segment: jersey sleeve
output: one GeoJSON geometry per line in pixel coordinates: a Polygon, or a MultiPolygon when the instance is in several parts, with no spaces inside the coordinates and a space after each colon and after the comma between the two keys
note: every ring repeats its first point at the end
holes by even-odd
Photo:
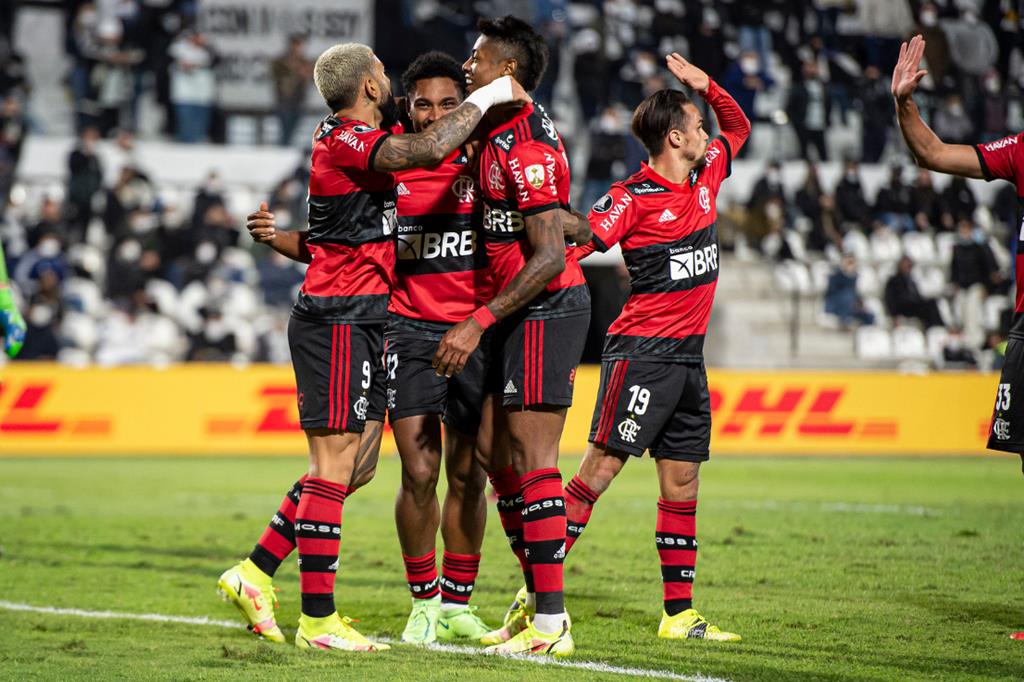
{"type": "MultiPolygon", "coordinates": [[[[607,194],[600,198],[590,210],[588,217],[593,235],[592,242],[597,251],[605,252],[621,240],[624,236],[628,227],[633,222],[635,198],[623,186],[613,185],[607,194]]],[[[577,257],[585,257],[588,252],[577,257]]]]}
{"type": "Polygon", "coordinates": [[[541,142],[527,141],[514,146],[509,152],[506,161],[506,175],[513,185],[519,210],[523,216],[534,215],[549,210],[561,208],[562,204],[559,197],[559,187],[568,171],[563,155],[541,142]]]}
{"type": "Polygon", "coordinates": [[[372,170],[375,156],[386,139],[392,134],[367,125],[358,124],[353,126],[346,126],[336,133],[332,153],[332,160],[335,167],[361,170],[372,170]]]}
{"type": "Polygon", "coordinates": [[[724,180],[731,174],[732,150],[726,139],[722,137],[717,137],[709,143],[705,156],[705,165],[700,177],[709,187],[710,191],[717,192],[724,180]]]}
{"type": "Polygon", "coordinates": [[[986,180],[1003,179],[1014,182],[1021,176],[1024,169],[1020,156],[1024,151],[1020,145],[1024,145],[1024,133],[1017,134],[993,142],[975,145],[975,150],[978,155],[983,174],[986,180]]]}

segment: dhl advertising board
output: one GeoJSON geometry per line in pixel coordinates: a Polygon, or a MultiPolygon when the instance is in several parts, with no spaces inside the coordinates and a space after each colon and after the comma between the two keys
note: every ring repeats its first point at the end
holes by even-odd
{"type": "MultiPolygon", "coordinates": [[[[304,455],[306,445],[298,424],[293,375],[287,366],[256,365],[240,368],[224,365],[186,365],[163,369],[142,368],[74,369],[55,365],[18,363],[0,369],[0,455],[304,455]]],[[[997,382],[995,374],[939,374],[912,376],[890,373],[761,372],[709,371],[713,417],[712,454],[717,455],[954,455],[983,454],[997,382]]],[[[599,380],[598,367],[582,366],[576,374],[575,405],[571,408],[561,446],[564,453],[581,453],[585,447],[599,380]]],[[[390,433],[385,438],[384,453],[395,452],[390,433]]]]}

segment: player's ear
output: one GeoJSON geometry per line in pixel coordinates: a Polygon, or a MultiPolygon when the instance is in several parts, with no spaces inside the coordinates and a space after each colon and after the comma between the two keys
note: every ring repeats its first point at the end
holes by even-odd
{"type": "Polygon", "coordinates": [[[364,93],[369,100],[376,102],[381,95],[379,85],[376,80],[372,75],[367,75],[363,82],[363,87],[364,93]]]}
{"type": "Polygon", "coordinates": [[[507,59],[504,63],[501,73],[502,76],[507,75],[515,77],[515,71],[516,73],[517,63],[515,59],[507,59]]]}
{"type": "Polygon", "coordinates": [[[667,135],[667,139],[670,145],[674,148],[679,148],[683,146],[684,142],[682,132],[676,129],[671,129],[667,135]]]}

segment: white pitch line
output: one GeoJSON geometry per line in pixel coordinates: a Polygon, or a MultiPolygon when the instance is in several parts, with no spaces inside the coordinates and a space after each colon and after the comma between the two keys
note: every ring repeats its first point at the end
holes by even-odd
{"type": "MultiPolygon", "coordinates": [[[[192,617],[150,613],[132,613],[108,611],[95,611],[72,608],[46,607],[0,600],[0,609],[15,611],[99,619],[120,619],[219,627],[229,629],[242,629],[242,625],[236,621],[219,620],[206,617],[192,617]]],[[[687,682],[728,682],[728,680],[698,674],[694,675],[686,675],[674,672],[615,666],[605,663],[586,661],[566,661],[543,657],[514,656],[510,658],[532,664],[556,666],[572,669],[642,678],[681,680],[687,682]]],[[[445,653],[478,656],[492,656],[481,649],[464,646],[435,644],[424,647],[430,650],[445,653]]],[[[377,638],[382,642],[391,642],[385,638],[377,638]]]]}

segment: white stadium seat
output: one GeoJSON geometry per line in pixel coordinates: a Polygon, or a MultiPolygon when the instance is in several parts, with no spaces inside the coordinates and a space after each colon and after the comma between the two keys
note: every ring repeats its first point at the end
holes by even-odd
{"type": "Polygon", "coordinates": [[[859,358],[867,360],[887,360],[892,358],[893,353],[892,340],[888,331],[878,326],[865,326],[857,329],[855,333],[855,343],[856,353],[859,358]]]}
{"type": "Polygon", "coordinates": [[[915,326],[901,325],[893,330],[892,335],[893,350],[896,357],[901,360],[926,360],[928,356],[927,346],[924,333],[915,326]]]}

